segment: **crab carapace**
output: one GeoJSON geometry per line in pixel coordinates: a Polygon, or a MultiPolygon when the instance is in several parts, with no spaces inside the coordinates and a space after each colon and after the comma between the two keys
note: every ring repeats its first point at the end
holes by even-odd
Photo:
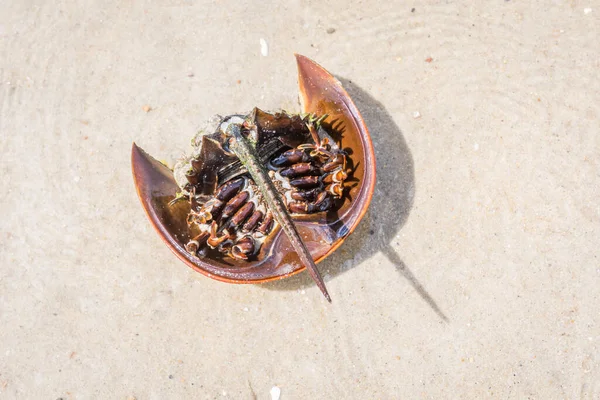
{"type": "Polygon", "coordinates": [[[172,169],[152,157],[134,143],[131,155],[134,183],[145,212],[159,235],[177,257],[195,270],[211,278],[231,283],[258,283],[285,278],[312,267],[334,252],[357,226],[367,210],[372,197],[375,183],[375,158],[369,133],[360,113],[338,80],[313,61],[301,55],[296,55],[300,92],[302,100],[302,114],[278,113],[270,114],[257,109],[246,115],[235,115],[221,119],[207,134],[197,136],[194,144],[197,152],[172,169]],[[302,256],[272,209],[280,208],[289,216],[306,251],[302,256]],[[248,168],[239,152],[254,153],[254,168],[248,168]],[[265,196],[260,186],[266,182],[274,196],[265,196]],[[279,198],[279,205],[269,201],[268,197],[279,198]]]}

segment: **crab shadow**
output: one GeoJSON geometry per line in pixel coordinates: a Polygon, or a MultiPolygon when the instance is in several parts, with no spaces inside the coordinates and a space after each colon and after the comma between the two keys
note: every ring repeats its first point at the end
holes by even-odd
{"type": "MultiPolygon", "coordinates": [[[[415,190],[414,166],[412,157],[401,131],[388,113],[383,105],[351,81],[337,76],[360,111],[371,134],[377,161],[377,182],[369,210],[353,234],[349,236],[336,252],[334,257],[330,257],[318,264],[322,274],[331,279],[351,269],[378,252],[382,253],[396,269],[401,276],[406,279],[420,296],[443,321],[448,322],[448,319],[417,277],[403,261],[392,246],[394,239],[408,218],[413,202],[415,190]]],[[[315,285],[307,273],[301,273],[286,279],[260,285],[269,290],[297,290],[315,285]]]]}

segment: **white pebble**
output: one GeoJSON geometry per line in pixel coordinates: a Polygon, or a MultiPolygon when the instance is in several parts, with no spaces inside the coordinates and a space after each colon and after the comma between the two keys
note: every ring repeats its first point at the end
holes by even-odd
{"type": "Polygon", "coordinates": [[[476,151],[480,150],[479,149],[479,144],[477,143],[476,142],[473,146],[473,150],[476,151]]]}
{"type": "Polygon", "coordinates": [[[265,39],[261,38],[260,37],[260,42],[261,52],[262,56],[268,56],[269,50],[268,45],[265,39]]]}
{"type": "Polygon", "coordinates": [[[419,111],[415,111],[414,113],[413,111],[413,118],[417,119],[421,117],[421,115],[419,111]]]}
{"type": "Polygon", "coordinates": [[[592,8],[585,8],[584,10],[584,14],[586,14],[586,15],[591,13],[592,12],[592,8]]]}
{"type": "Polygon", "coordinates": [[[274,386],[270,391],[271,399],[274,400],[278,400],[280,399],[281,389],[276,386],[274,386]]]}

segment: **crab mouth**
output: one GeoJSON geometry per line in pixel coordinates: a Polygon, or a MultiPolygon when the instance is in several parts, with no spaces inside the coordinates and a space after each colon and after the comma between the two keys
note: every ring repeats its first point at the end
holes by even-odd
{"type": "MultiPolygon", "coordinates": [[[[265,224],[268,212],[252,187],[253,183],[239,161],[221,144],[223,154],[214,151],[216,146],[208,146],[202,162],[195,171],[210,170],[215,174],[188,175],[195,183],[187,188],[195,192],[194,202],[190,197],[173,203],[176,194],[182,190],[171,170],[150,156],[134,143],[132,151],[132,167],[136,189],[147,215],[155,228],[171,250],[190,267],[212,278],[233,283],[256,283],[286,277],[304,270],[286,235],[282,235],[277,223],[265,224]],[[217,221],[212,212],[215,201],[209,203],[221,187],[237,180],[244,181],[237,193],[248,191],[248,198],[236,209],[217,221]],[[231,223],[237,212],[243,212],[235,220],[231,223]]],[[[277,129],[265,129],[264,146],[258,148],[263,161],[271,167],[270,173],[279,185],[278,190],[285,198],[298,232],[315,262],[319,262],[336,249],[348,234],[353,231],[366,211],[371,198],[375,181],[375,168],[372,144],[367,130],[357,109],[337,80],[321,67],[307,58],[297,55],[300,89],[304,102],[304,112],[319,116],[329,115],[323,122],[324,131],[330,136],[329,146],[321,149],[330,153],[327,157],[317,151],[314,136],[304,134],[300,139],[288,134],[288,141],[272,140],[277,129]],[[294,161],[293,157],[301,153],[300,160],[310,157],[308,161],[294,161]]],[[[223,208],[234,198],[225,198],[223,208]]]]}

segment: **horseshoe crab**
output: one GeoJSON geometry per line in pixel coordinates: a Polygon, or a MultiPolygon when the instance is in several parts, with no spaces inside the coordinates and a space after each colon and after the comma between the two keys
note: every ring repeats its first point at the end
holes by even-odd
{"type": "Polygon", "coordinates": [[[214,279],[232,283],[258,283],[284,278],[307,269],[327,299],[331,301],[316,264],[332,253],[356,227],[368,208],[375,185],[375,158],[369,133],[358,110],[337,79],[316,63],[304,56],[296,55],[299,74],[299,87],[303,102],[303,114],[293,114],[285,112],[269,113],[256,108],[248,115],[233,115],[222,118],[210,133],[199,134],[194,140],[194,152],[171,169],[150,156],[134,143],[132,147],[132,167],[135,185],[142,204],[151,223],[168,246],[182,261],[195,270],[214,279]]]}

